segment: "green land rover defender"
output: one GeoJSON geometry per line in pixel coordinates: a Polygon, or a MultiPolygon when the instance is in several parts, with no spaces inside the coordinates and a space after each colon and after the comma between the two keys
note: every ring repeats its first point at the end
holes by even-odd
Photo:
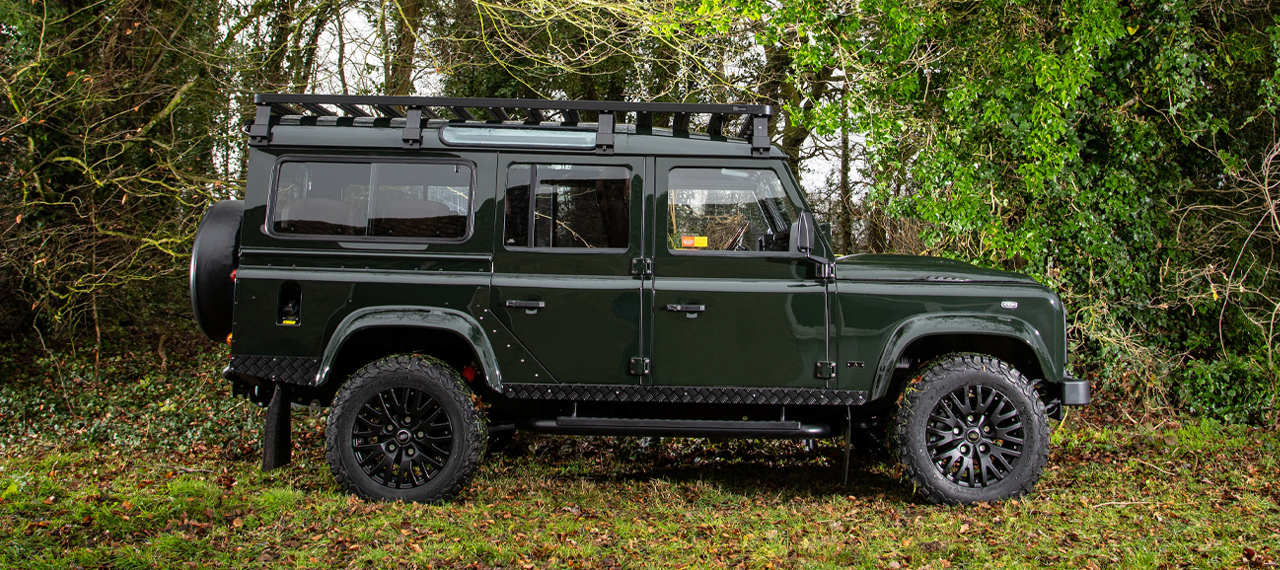
{"type": "Polygon", "coordinates": [[[1047,462],[1051,417],[1090,400],[1088,383],[1067,376],[1064,308],[1055,294],[1026,276],[936,258],[893,255],[834,256],[827,226],[818,227],[783,153],[770,143],[771,106],[538,100],[264,94],[256,96],[256,118],[244,125],[249,138],[245,199],[219,202],[208,211],[196,235],[191,268],[191,297],[199,326],[210,338],[231,344],[230,362],[223,374],[237,393],[267,407],[262,466],[268,470],[290,461],[290,405],[328,405],[327,458],[339,485],[360,498],[439,502],[466,487],[489,446],[502,444],[518,430],[555,434],[794,439],[843,438],[846,480],[851,442],[880,440],[926,500],[947,504],[997,500],[1030,492],[1047,462]]]}

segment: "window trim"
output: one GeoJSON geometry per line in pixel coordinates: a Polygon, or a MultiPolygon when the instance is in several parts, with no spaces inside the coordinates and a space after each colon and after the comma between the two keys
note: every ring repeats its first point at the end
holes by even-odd
{"type": "MultiPolygon", "coordinates": [[[[278,156],[272,168],[263,233],[275,239],[295,241],[366,243],[447,244],[461,244],[469,241],[474,234],[476,208],[477,166],[475,162],[464,158],[430,158],[383,156],[346,156],[323,154],[287,154],[278,156]],[[292,234],[276,232],[274,228],[277,211],[276,206],[281,165],[289,162],[353,163],[374,165],[379,163],[463,165],[471,170],[465,231],[460,238],[406,237],[397,236],[292,234]]],[[[370,207],[374,204],[375,189],[370,187],[370,207]]]]}
{"type": "MultiPolygon", "coordinates": [[[[593,167],[621,167],[626,169],[629,174],[627,181],[628,202],[633,199],[635,177],[641,176],[630,163],[594,163],[567,161],[515,161],[507,162],[506,175],[503,181],[503,210],[500,214],[502,221],[502,230],[498,240],[505,251],[514,252],[563,253],[578,254],[616,254],[631,251],[635,244],[630,243],[630,234],[632,227],[634,214],[630,203],[628,203],[628,243],[626,247],[616,248],[537,247],[537,246],[506,245],[507,215],[506,210],[509,203],[509,178],[512,167],[524,165],[530,167],[530,193],[529,200],[530,216],[534,216],[535,184],[538,165],[557,165],[593,167]]],[[[529,225],[530,241],[534,230],[533,223],[529,225]]]]}
{"type": "MultiPolygon", "coordinates": [[[[783,175],[772,165],[739,166],[713,165],[704,166],[682,165],[676,165],[667,169],[665,175],[666,187],[660,190],[661,198],[665,203],[666,208],[656,208],[666,218],[666,222],[670,223],[671,177],[671,172],[678,169],[698,169],[707,170],[724,169],[770,171],[777,176],[785,198],[795,206],[797,214],[804,211],[803,204],[796,205],[788,189],[783,175]]],[[[677,256],[701,256],[755,258],[805,258],[804,254],[791,249],[793,245],[789,234],[788,239],[788,249],[780,251],[745,251],[698,249],[671,249],[664,244],[654,248],[664,250],[667,254],[677,256]]]]}

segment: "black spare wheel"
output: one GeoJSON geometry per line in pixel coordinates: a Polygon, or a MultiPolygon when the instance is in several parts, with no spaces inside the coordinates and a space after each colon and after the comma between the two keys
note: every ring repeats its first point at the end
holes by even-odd
{"type": "Polygon", "coordinates": [[[239,245],[239,232],[246,203],[239,200],[223,200],[210,207],[198,228],[193,245],[190,270],[190,296],[197,325],[212,340],[222,343],[231,332],[235,283],[231,273],[236,267],[239,245]]]}
{"type": "Polygon", "coordinates": [[[895,456],[904,466],[906,474],[929,502],[949,504],[964,504],[1013,498],[1032,490],[1048,458],[1049,430],[1044,406],[1031,383],[1007,363],[984,355],[952,354],[926,365],[904,392],[891,432],[895,456]]]}
{"type": "Polygon", "coordinates": [[[347,491],[365,499],[398,501],[435,502],[451,499],[470,482],[484,453],[487,432],[484,420],[473,401],[471,391],[454,370],[443,362],[421,355],[402,355],[380,359],[360,369],[338,391],[326,426],[327,458],[336,480],[347,491]]]}

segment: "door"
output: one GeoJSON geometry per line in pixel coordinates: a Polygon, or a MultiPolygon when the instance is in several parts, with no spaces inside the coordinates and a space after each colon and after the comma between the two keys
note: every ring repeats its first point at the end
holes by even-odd
{"type": "Polygon", "coordinates": [[[631,274],[632,260],[639,257],[642,245],[643,160],[623,157],[504,155],[499,159],[502,219],[498,229],[500,246],[495,247],[491,310],[553,378],[535,377],[531,366],[503,366],[506,381],[623,384],[638,383],[639,377],[629,375],[630,359],[641,356],[641,276],[631,274]]]}
{"type": "Polygon", "coordinates": [[[656,163],[656,229],[652,232],[654,257],[652,378],[655,385],[827,387],[827,381],[816,377],[815,364],[827,360],[826,281],[817,279],[813,263],[796,251],[790,231],[803,206],[791,178],[780,161],[717,161],[717,168],[704,167],[705,161],[660,159],[656,163]]]}

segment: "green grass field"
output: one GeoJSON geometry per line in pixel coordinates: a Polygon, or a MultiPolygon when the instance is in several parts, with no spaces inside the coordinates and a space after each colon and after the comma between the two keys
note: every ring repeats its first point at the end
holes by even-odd
{"type": "Polygon", "coordinates": [[[338,492],[323,457],[323,416],[296,409],[294,464],[268,474],[258,471],[259,408],[229,396],[229,386],[215,374],[222,367],[220,352],[194,350],[164,372],[154,355],[125,354],[102,362],[98,377],[83,359],[40,358],[6,364],[0,394],[0,566],[4,568],[738,568],[961,568],[1062,566],[1076,568],[1275,567],[1280,556],[1280,432],[1177,417],[1127,419],[1122,407],[1105,406],[1070,415],[1055,433],[1051,462],[1034,495],[1000,504],[954,507],[923,505],[886,462],[857,461],[849,487],[838,485],[842,447],[833,440],[811,449],[799,442],[544,437],[521,434],[507,453],[489,458],[471,487],[455,502],[440,506],[362,503],[338,492]]]}

